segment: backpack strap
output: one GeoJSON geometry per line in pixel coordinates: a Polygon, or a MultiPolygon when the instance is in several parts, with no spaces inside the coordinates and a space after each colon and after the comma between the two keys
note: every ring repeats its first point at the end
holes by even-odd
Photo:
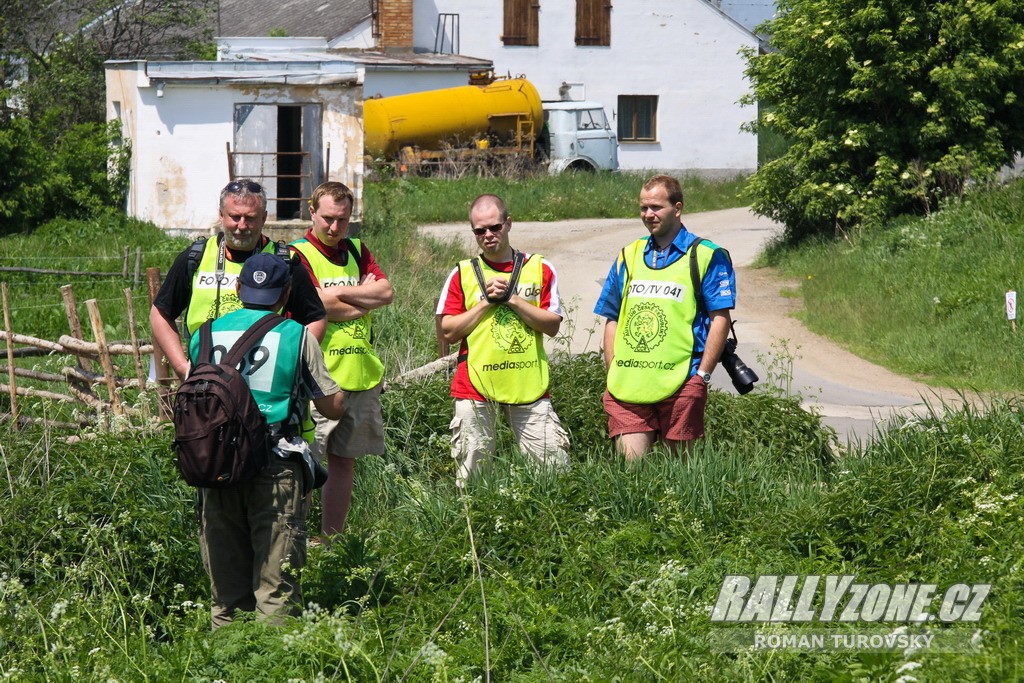
{"type": "Polygon", "coordinates": [[[697,249],[700,243],[704,242],[704,238],[695,235],[695,239],[691,243],[689,250],[689,266],[692,284],[698,312],[702,312],[707,313],[702,289],[702,282],[703,278],[700,276],[697,258],[697,249]]]}
{"type": "Polygon", "coordinates": [[[207,359],[211,359],[212,349],[212,327],[213,319],[204,322],[197,331],[199,338],[199,348],[197,358],[200,360],[194,365],[192,365],[193,370],[196,365],[209,362],[207,359]]]}
{"type": "Polygon", "coordinates": [[[188,250],[187,261],[187,272],[190,284],[201,262],[206,246],[208,239],[207,237],[199,237],[190,246],[188,250]]]}
{"type": "MultiPolygon", "coordinates": [[[[237,366],[247,352],[273,328],[285,320],[284,316],[274,313],[270,313],[256,322],[247,330],[238,339],[219,363],[233,367],[237,366]]],[[[200,344],[204,343],[201,338],[200,344]]]]}

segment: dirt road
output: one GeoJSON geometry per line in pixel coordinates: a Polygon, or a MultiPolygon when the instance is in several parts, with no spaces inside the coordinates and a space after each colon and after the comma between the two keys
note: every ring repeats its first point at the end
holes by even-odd
{"type": "MultiPolygon", "coordinates": [[[[798,283],[784,281],[773,270],[750,267],[762,247],[780,229],[777,225],[742,208],[683,215],[688,230],[728,248],[737,269],[738,305],[733,315],[739,342],[738,354],[764,381],[773,381],[801,397],[805,408],[818,411],[843,441],[864,441],[875,434],[878,423],[897,413],[923,412],[925,402],[956,401],[952,392],[939,392],[859,358],[834,343],[806,329],[792,314],[801,306],[799,298],[783,296],[784,290],[794,290],[798,283]]],[[[588,219],[549,223],[513,222],[511,244],[522,251],[542,253],[554,264],[573,333],[571,349],[576,352],[600,348],[602,321],[591,312],[613,259],[625,244],[648,233],[638,219],[588,219]]],[[[476,248],[467,224],[422,226],[421,231],[440,239],[460,241],[469,250],[476,248]]],[[[720,367],[713,376],[716,387],[732,390],[727,373],[720,367]]]]}

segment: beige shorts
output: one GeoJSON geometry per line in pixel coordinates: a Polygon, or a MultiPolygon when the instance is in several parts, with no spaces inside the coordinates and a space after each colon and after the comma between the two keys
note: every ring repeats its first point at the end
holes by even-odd
{"type": "Polygon", "coordinates": [[[316,423],[316,435],[311,449],[315,458],[323,464],[326,454],[347,458],[355,458],[368,454],[381,455],[385,453],[384,431],[380,396],[383,386],[382,382],[373,388],[363,391],[344,391],[344,414],[340,420],[331,420],[324,417],[313,406],[312,413],[316,423]]]}
{"type": "Polygon", "coordinates": [[[569,438],[548,398],[543,398],[533,403],[520,405],[501,404],[464,399],[456,399],[454,417],[450,424],[452,432],[451,443],[451,454],[458,466],[456,483],[461,489],[475,472],[487,466],[495,449],[496,422],[499,411],[504,414],[513,432],[519,448],[530,455],[540,465],[563,469],[569,466],[569,438]]]}

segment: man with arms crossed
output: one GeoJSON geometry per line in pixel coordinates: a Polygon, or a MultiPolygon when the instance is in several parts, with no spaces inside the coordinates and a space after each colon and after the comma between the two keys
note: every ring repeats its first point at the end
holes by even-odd
{"type": "Polygon", "coordinates": [[[727,251],[707,241],[700,241],[682,225],[683,192],[677,179],[659,174],[646,181],[640,193],[640,216],[650,235],[626,246],[611,268],[594,312],[606,318],[603,340],[608,377],[603,401],[609,423],[609,434],[628,461],[639,458],[660,439],[672,452],[689,451],[695,439],[704,437],[704,415],[711,375],[719,360],[731,326],[730,310],[735,307],[735,275],[727,251]],[[699,307],[692,285],[690,251],[695,249],[704,307],[699,307]]]}
{"type": "Polygon", "coordinates": [[[458,464],[457,485],[462,488],[477,469],[489,460],[494,450],[496,417],[499,407],[507,416],[520,448],[544,465],[563,467],[568,466],[568,438],[550,403],[548,363],[542,336],[556,336],[563,318],[555,270],[542,256],[518,253],[508,243],[512,224],[504,200],[489,193],[476,198],[470,207],[470,224],[481,252],[479,259],[462,260],[447,278],[437,309],[443,342],[461,343],[458,361],[450,392],[455,399],[455,414],[452,423],[452,456],[458,464]]]}
{"type": "Polygon", "coordinates": [[[345,412],[340,420],[318,419],[314,450],[321,463],[326,452],[329,476],[322,493],[322,533],[326,537],[342,533],[351,502],[356,458],[368,454],[384,455],[385,451],[381,401],[384,367],[371,346],[371,311],[392,303],[394,290],[362,240],[347,238],[354,202],[352,191],[341,182],[325,182],[315,189],[310,200],[312,226],[303,238],[292,243],[291,247],[305,267],[327,312],[327,331],[321,343],[328,369],[345,394],[345,412]]]}

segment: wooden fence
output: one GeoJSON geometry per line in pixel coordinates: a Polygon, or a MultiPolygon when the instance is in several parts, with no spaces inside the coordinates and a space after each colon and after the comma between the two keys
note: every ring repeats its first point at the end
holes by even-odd
{"type": "MultiPolygon", "coordinates": [[[[148,380],[150,358],[155,352],[153,344],[140,342],[132,288],[124,288],[130,337],[129,342],[108,342],[97,301],[92,299],[85,301],[92,333],[92,341],[85,338],[72,285],[60,287],[70,333],[61,336],[56,342],[18,333],[12,329],[7,283],[3,282],[1,291],[4,317],[4,326],[0,338],[6,342],[6,365],[0,366],[0,371],[7,381],[0,384],[0,390],[10,396],[10,412],[0,414],[0,418],[19,426],[29,423],[40,423],[63,428],[76,428],[88,423],[88,417],[75,422],[64,422],[21,414],[18,397],[35,397],[85,406],[95,415],[137,415],[145,419],[152,418],[151,402],[142,399],[135,405],[125,403],[120,393],[128,387],[145,393],[156,391],[158,417],[167,418],[171,385],[164,357],[156,350],[155,381],[148,380]],[[14,360],[22,355],[66,355],[66,362],[59,372],[46,372],[18,367],[14,360]],[[35,386],[20,386],[19,378],[32,381],[35,386]],[[39,383],[49,388],[38,388],[39,383]]],[[[159,268],[149,268],[146,272],[150,303],[160,285],[159,268]]],[[[148,327],[148,308],[145,319],[148,327]]]]}
{"type": "MultiPolygon", "coordinates": [[[[125,403],[120,395],[125,388],[156,395],[157,418],[163,420],[169,417],[174,382],[163,354],[151,343],[140,342],[132,288],[123,289],[131,339],[126,342],[109,342],[106,338],[97,300],[85,300],[92,334],[92,341],[85,338],[72,285],[60,287],[70,333],[52,341],[15,332],[12,328],[8,295],[8,284],[0,283],[3,304],[4,324],[0,339],[6,342],[6,365],[0,365],[0,377],[6,377],[7,383],[0,382],[0,394],[5,392],[10,396],[10,412],[0,412],[0,421],[9,421],[19,427],[33,422],[63,429],[77,429],[91,422],[90,418],[81,418],[77,423],[24,415],[19,408],[19,397],[35,397],[83,406],[94,416],[136,416],[147,420],[153,418],[152,401],[143,400],[135,404],[125,403]],[[59,372],[46,372],[18,367],[14,359],[27,355],[65,355],[65,363],[59,372]],[[20,385],[19,378],[47,386],[54,385],[46,389],[20,385]],[[151,355],[154,378],[149,378],[151,355]]],[[[444,345],[438,347],[441,358],[389,380],[388,384],[395,385],[420,379],[432,373],[450,370],[457,362],[456,355],[444,345]]],[[[161,277],[159,268],[147,268],[148,301],[151,305],[160,286],[161,277]]],[[[148,307],[144,320],[148,329],[148,307]]]]}

